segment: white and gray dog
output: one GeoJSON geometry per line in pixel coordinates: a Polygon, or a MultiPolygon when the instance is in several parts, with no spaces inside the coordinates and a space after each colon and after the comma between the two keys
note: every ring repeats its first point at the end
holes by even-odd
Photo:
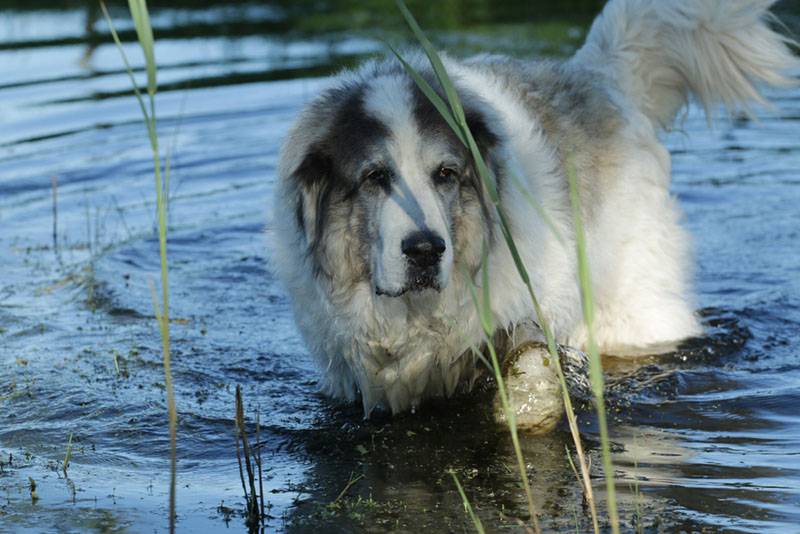
{"type": "MultiPolygon", "coordinates": [[[[762,100],[755,84],[788,85],[787,70],[797,66],[784,38],[769,27],[771,0],[611,0],[595,21],[582,48],[568,61],[523,61],[488,55],[465,61],[443,58],[465,108],[468,124],[496,178],[502,206],[544,312],[560,343],[580,348],[588,341],[581,310],[566,164],[576,169],[596,304],[595,337],[603,353],[647,352],[702,333],[692,302],[690,241],[680,224],[681,212],[670,192],[670,156],[659,139],[692,95],[709,113],[721,103],[730,111],[749,112],[748,104],[762,100]],[[536,199],[564,239],[557,238],[527,197],[536,199]]],[[[479,284],[483,242],[487,242],[493,321],[503,333],[536,320],[532,304],[501,233],[494,208],[464,146],[395,59],[369,62],[354,72],[346,72],[306,108],[290,132],[281,155],[272,221],[273,265],[291,295],[297,325],[324,375],[323,390],[332,397],[351,401],[361,397],[366,416],[378,405],[395,412],[414,408],[427,397],[448,395],[472,383],[478,367],[473,349],[483,343],[483,333],[466,277],[479,284]]],[[[433,83],[431,70],[419,56],[411,62],[433,83]]],[[[525,342],[526,335],[512,335],[513,345],[525,342]]]]}

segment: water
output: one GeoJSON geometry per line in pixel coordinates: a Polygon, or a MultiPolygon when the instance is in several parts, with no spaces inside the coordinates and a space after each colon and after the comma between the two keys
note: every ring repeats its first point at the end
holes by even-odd
{"type": "MultiPolygon", "coordinates": [[[[315,375],[288,312],[288,301],[267,268],[264,232],[279,144],[297,111],[326,84],[327,74],[384,49],[379,36],[401,42],[403,29],[389,2],[333,2],[257,4],[173,3],[154,7],[160,86],[158,110],[161,138],[172,157],[170,254],[173,318],[173,373],[180,416],[178,435],[178,529],[246,532],[234,440],[234,388],[241,383],[251,428],[259,409],[271,530],[304,531],[472,531],[447,470],[454,469],[490,530],[517,530],[526,513],[506,432],[492,423],[486,405],[491,392],[428,405],[416,414],[362,422],[358,407],[335,407],[316,393],[315,375]],[[363,476],[336,501],[351,477],[363,476]]],[[[93,3],[41,1],[28,4],[0,1],[0,350],[0,532],[144,532],[165,530],[169,462],[163,370],[147,279],[159,279],[150,155],[143,124],[116,51],[93,3]],[[70,433],[74,447],[67,479],[60,470],[70,433]],[[57,228],[53,239],[53,179],[57,184],[57,228]],[[29,477],[37,481],[37,503],[30,498],[29,477]]],[[[800,91],[769,91],[776,110],[761,112],[760,121],[722,121],[710,132],[696,109],[668,140],[674,159],[675,188],[696,241],[698,299],[710,332],[674,354],[631,363],[609,359],[609,397],[621,512],[627,530],[639,524],[647,531],[800,532],[800,253],[800,91]]],[[[490,50],[519,54],[567,54],[579,41],[599,2],[578,2],[541,11],[520,2],[498,6],[476,1],[414,6],[439,44],[460,53],[490,50]]],[[[571,441],[564,426],[551,436],[525,439],[523,444],[546,529],[584,530],[590,525],[563,448],[571,441]]],[[[582,432],[596,466],[598,440],[590,409],[580,414],[582,432]]],[[[111,11],[124,37],[132,37],[123,8],[111,11]]],[[[798,5],[782,4],[784,21],[797,28],[798,5]]],[[[125,51],[140,65],[138,50],[128,41],[125,51]]],[[[594,487],[602,499],[604,486],[598,471],[594,487]]]]}

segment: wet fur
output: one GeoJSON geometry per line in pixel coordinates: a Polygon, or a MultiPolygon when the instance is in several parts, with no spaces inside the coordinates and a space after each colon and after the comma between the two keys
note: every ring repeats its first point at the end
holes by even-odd
{"type": "MultiPolygon", "coordinates": [[[[580,347],[584,344],[565,166],[572,165],[578,175],[596,302],[596,336],[603,352],[645,351],[701,333],[692,300],[690,239],[680,225],[681,213],[670,193],[670,158],[657,133],[670,125],[691,93],[710,111],[719,102],[735,110],[760,97],[752,82],[789,83],[782,73],[796,64],[784,41],[764,23],[771,2],[762,0],[612,0],[595,22],[583,48],[569,61],[519,61],[490,55],[465,61],[444,58],[457,87],[482,152],[493,168],[504,209],[537,294],[560,342],[580,347]],[[560,243],[510,179],[513,173],[547,212],[566,242],[560,243]]],[[[306,108],[287,138],[281,157],[272,223],[274,267],[292,297],[297,324],[323,372],[323,390],[333,397],[348,400],[362,399],[366,415],[379,404],[395,412],[414,407],[426,397],[452,394],[459,386],[469,388],[477,370],[471,349],[482,344],[481,328],[463,274],[478,280],[482,242],[488,242],[492,301],[495,323],[505,330],[536,317],[501,235],[494,214],[474,169],[468,163],[459,177],[456,194],[441,198],[453,250],[453,263],[447,286],[392,297],[376,294],[371,249],[382,237],[375,221],[376,197],[356,175],[358,166],[388,143],[402,144],[410,132],[437,150],[470,159],[451,131],[394,60],[372,62],[345,75],[306,108]],[[397,93],[407,96],[386,106],[408,107],[409,124],[391,126],[364,106],[397,93]]],[[[423,60],[415,58],[415,67],[433,79],[423,60]]]]}

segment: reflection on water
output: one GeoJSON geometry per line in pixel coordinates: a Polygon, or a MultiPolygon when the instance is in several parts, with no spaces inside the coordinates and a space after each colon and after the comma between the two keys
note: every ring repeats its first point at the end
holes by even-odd
{"type": "MultiPolygon", "coordinates": [[[[527,514],[506,433],[491,422],[490,391],[427,406],[415,415],[362,421],[357,407],[335,407],[317,395],[315,376],[291,319],[286,298],[267,269],[263,233],[280,141],[299,109],[327,83],[325,75],[385,50],[381,38],[402,44],[405,32],[390,0],[316,2],[151,2],[158,43],[160,133],[173,158],[170,247],[174,314],[174,374],[180,415],[178,512],[181,529],[245,531],[232,421],[234,385],[242,384],[248,415],[260,409],[271,529],[301,531],[472,530],[447,471],[454,469],[489,530],[516,529],[527,514]],[[339,498],[350,478],[362,477],[339,498]]],[[[147,531],[165,528],[168,451],[162,369],[147,280],[158,272],[149,154],[144,130],[124,72],[93,1],[0,1],[0,346],[0,531],[147,531]],[[75,437],[67,479],[60,468],[69,434],[75,437]],[[37,482],[37,501],[33,503],[28,476],[37,482]]],[[[685,344],[677,353],[635,360],[607,359],[618,490],[626,528],[653,531],[792,531],[800,521],[800,415],[798,231],[800,99],[795,89],[772,92],[777,109],[756,123],[740,120],[706,130],[704,118],[693,110],[668,143],[674,155],[675,191],[686,211],[686,224],[697,237],[699,298],[709,335],[685,344]]],[[[521,56],[569,53],[579,42],[600,1],[547,3],[461,0],[411,4],[438,43],[454,52],[500,51],[521,56]]],[[[551,436],[524,440],[525,453],[546,529],[586,531],[591,525],[567,457],[570,437],[564,427],[551,436]]],[[[122,1],[110,7],[134,65],[142,64],[122,1]]],[[[584,407],[579,417],[593,465],[600,465],[592,408],[584,407]]],[[[782,18],[793,25],[800,5],[782,2],[782,18]]],[[[594,489],[602,499],[604,484],[598,471],[594,489]]]]}

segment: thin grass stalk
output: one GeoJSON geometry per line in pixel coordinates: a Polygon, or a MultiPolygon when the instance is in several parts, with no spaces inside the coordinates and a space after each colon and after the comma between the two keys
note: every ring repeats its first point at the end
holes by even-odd
{"type": "Polygon", "coordinates": [[[634,477],[633,488],[632,490],[634,494],[634,527],[637,534],[643,534],[643,528],[641,510],[641,498],[638,469],[638,449],[636,437],[634,433],[633,440],[633,449],[636,451],[633,458],[634,462],[634,472],[633,470],[634,477]]]}
{"type": "Polygon", "coordinates": [[[517,174],[512,172],[509,175],[517,189],[530,206],[533,207],[537,214],[545,223],[548,228],[553,234],[561,245],[565,245],[566,241],[553,220],[540,203],[535,199],[531,193],[525,186],[520,178],[517,174]]]}
{"type": "Polygon", "coordinates": [[[68,441],[65,456],[63,463],[63,473],[66,479],[68,477],[68,468],[70,463],[72,451],[72,445],[73,433],[69,433],[68,441]]]}
{"type": "MultiPolygon", "coordinates": [[[[594,533],[599,534],[599,520],[591,480],[590,471],[581,440],[577,420],[561,363],[554,335],[544,314],[540,304],[536,297],[523,263],[519,255],[513,253],[519,274],[525,283],[539,323],[545,337],[549,355],[556,363],[555,368],[561,388],[562,398],[571,436],[575,446],[581,473],[583,492],[590,509],[594,533]]],[[[509,229],[504,224],[504,233],[510,248],[516,249],[509,229]]]]}
{"type": "Polygon", "coordinates": [[[33,504],[35,505],[39,498],[37,491],[37,483],[33,478],[29,476],[28,478],[29,482],[29,487],[32,505],[33,504]]]}
{"type": "MultiPolygon", "coordinates": [[[[593,489],[589,475],[591,466],[584,455],[581,442],[579,440],[575,442],[576,446],[576,453],[578,457],[580,469],[580,475],[567,445],[565,445],[567,459],[571,468],[583,490],[584,503],[589,506],[594,532],[599,534],[599,521],[594,498],[593,489]]],[[[569,413],[573,413],[570,422],[570,431],[578,435],[577,424],[575,419],[574,412],[568,412],[568,421],[569,419],[569,413]],[[576,427],[573,431],[573,425],[576,427]]]]}
{"type": "Polygon", "coordinates": [[[168,421],[170,442],[169,532],[175,533],[176,483],[177,461],[176,454],[177,432],[177,414],[172,379],[170,349],[168,261],[167,250],[167,219],[164,186],[158,139],[155,106],[155,95],[157,91],[157,67],[154,51],[154,39],[146,0],[129,0],[128,5],[136,30],[137,38],[144,55],[147,75],[147,91],[149,103],[149,112],[134,76],[133,72],[105,4],[101,0],[100,4],[115,43],[121,55],[135,95],[143,116],[151,145],[155,182],[160,262],[161,288],[161,306],[154,306],[160,330],[168,410],[168,421]]]}
{"type": "Polygon", "coordinates": [[[261,521],[263,521],[265,517],[265,506],[263,484],[262,455],[261,451],[262,447],[260,441],[260,414],[257,409],[256,416],[256,445],[255,443],[256,451],[256,461],[258,469],[259,492],[260,514],[261,521]]]}
{"type": "Polygon", "coordinates": [[[145,119],[145,123],[148,130],[148,134],[152,142],[151,126],[147,109],[137,82],[134,76],[134,72],[125,53],[120,39],[116,31],[109,13],[103,1],[100,1],[101,9],[108,25],[116,46],[119,51],[133,90],[143,116],[145,119]]]}
{"type": "MultiPolygon", "coordinates": [[[[582,474],[584,494],[589,505],[595,534],[599,532],[599,522],[591,483],[590,474],[582,444],[573,407],[562,368],[554,336],[544,315],[534,291],[526,268],[520,256],[501,205],[499,195],[491,172],[485,162],[466,123],[464,112],[452,83],[449,78],[439,57],[408,9],[401,0],[397,0],[398,7],[426,53],[448,100],[448,105],[421,75],[390,46],[391,50],[420,89],[429,99],[460,139],[470,151],[479,174],[495,208],[499,219],[504,239],[514,260],[515,266],[527,289],[541,328],[546,338],[548,351],[555,362],[570,430],[576,449],[582,474]]],[[[551,220],[534,199],[529,199],[559,240],[563,240],[551,220]]]]}
{"type": "Polygon", "coordinates": [[[582,220],[580,199],[575,169],[568,163],[567,170],[575,230],[577,258],[582,301],[582,309],[587,332],[587,352],[589,357],[590,379],[597,411],[598,423],[600,430],[603,466],[606,485],[609,517],[613,534],[619,534],[619,519],[616,500],[613,462],[611,457],[609,436],[604,399],[604,383],[603,370],[598,347],[594,335],[594,299],[590,276],[586,240],[582,220]]]}
{"type": "Polygon", "coordinates": [[[365,477],[362,473],[356,476],[354,472],[351,472],[348,482],[346,483],[344,487],[337,496],[330,504],[330,506],[337,506],[355,484],[365,477]]]}
{"type": "Polygon", "coordinates": [[[565,449],[566,457],[571,468],[579,483],[581,483],[581,479],[572,457],[569,447],[565,444],[565,449]]]}
{"type": "Polygon", "coordinates": [[[490,293],[488,271],[488,247],[484,241],[481,261],[482,269],[482,297],[478,298],[477,289],[471,279],[467,278],[468,286],[477,310],[484,333],[486,346],[490,355],[489,361],[497,384],[502,407],[510,433],[520,475],[521,484],[524,489],[532,523],[537,534],[541,532],[538,522],[537,512],[534,504],[532,491],[519,439],[515,413],[510,407],[510,403],[498,356],[492,340],[495,330],[490,303],[490,293]]]}
{"type": "Polygon", "coordinates": [[[239,470],[240,478],[243,490],[243,492],[246,502],[249,502],[248,492],[244,476],[244,472],[240,448],[240,434],[239,430],[238,421],[235,423],[236,427],[235,437],[236,441],[236,453],[239,470]]]}
{"type": "Polygon", "coordinates": [[[58,242],[58,179],[56,175],[51,175],[51,182],[52,204],[52,233],[53,249],[57,258],[60,258],[58,242]]]}
{"type": "Polygon", "coordinates": [[[244,417],[243,403],[241,393],[241,387],[237,384],[235,396],[236,410],[236,422],[238,434],[241,439],[247,475],[250,488],[250,494],[249,498],[245,495],[247,500],[248,518],[252,523],[257,523],[259,515],[255,485],[255,476],[252,464],[252,456],[246,431],[244,417]]]}
{"type": "MultiPolygon", "coordinates": [[[[531,296],[535,300],[526,270],[519,268],[521,261],[500,205],[500,200],[494,181],[489,178],[490,172],[482,157],[466,121],[466,116],[455,89],[440,58],[409,10],[402,0],[395,0],[398,8],[425,51],[437,78],[446,95],[448,106],[419,74],[395,52],[408,73],[428,97],[446,121],[470,150],[477,168],[500,219],[503,233],[520,272],[529,287],[531,296]]],[[[486,331],[487,326],[484,322],[484,328],[501,399],[501,403],[505,412],[520,473],[521,480],[526,496],[530,516],[536,532],[540,532],[537,510],[535,506],[524,460],[519,443],[515,417],[510,408],[499,362],[491,340],[494,330],[486,331]]],[[[486,315],[491,316],[490,309],[488,314],[482,313],[482,324],[486,315]]],[[[488,280],[486,280],[484,291],[488,291],[488,280]]],[[[488,270],[484,264],[484,273],[488,270]]]]}
{"type": "Polygon", "coordinates": [[[474,511],[464,490],[455,472],[451,469],[449,473],[453,479],[463,503],[465,509],[473,523],[475,529],[478,534],[485,534],[484,528],[480,519],[474,511]]]}

